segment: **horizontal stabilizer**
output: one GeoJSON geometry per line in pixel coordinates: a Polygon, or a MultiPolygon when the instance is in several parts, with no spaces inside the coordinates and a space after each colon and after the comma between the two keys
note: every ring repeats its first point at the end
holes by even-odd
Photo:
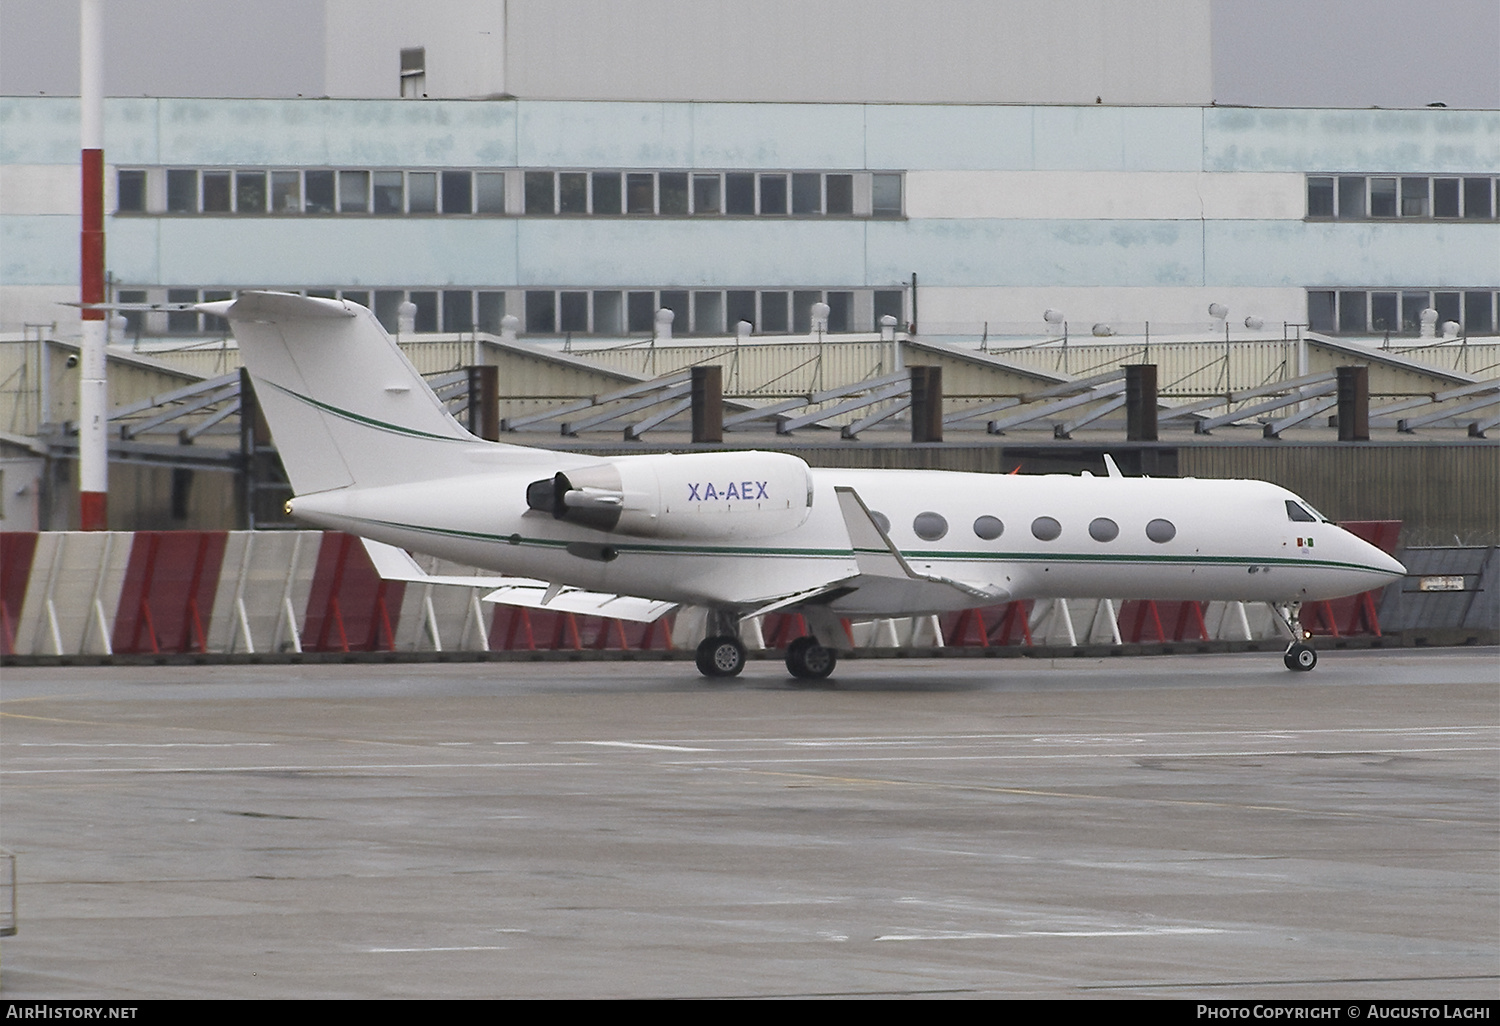
{"type": "Polygon", "coordinates": [[[361,539],[377,571],[383,579],[411,583],[488,588],[492,590],[482,597],[481,601],[586,615],[594,615],[641,622],[652,622],[676,608],[676,604],[625,596],[580,590],[536,580],[492,575],[478,576],[428,575],[406,550],[369,539],[361,539]]]}
{"type": "MultiPolygon", "coordinates": [[[[429,575],[406,550],[366,538],[360,538],[372,562],[382,579],[412,583],[491,588],[523,580],[496,575],[429,575]]],[[[523,581],[529,584],[539,582],[523,581]]]]}

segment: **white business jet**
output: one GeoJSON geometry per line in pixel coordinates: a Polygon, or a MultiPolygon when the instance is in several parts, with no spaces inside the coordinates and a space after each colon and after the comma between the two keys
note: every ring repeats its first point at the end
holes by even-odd
{"type": "Polygon", "coordinates": [[[711,610],[696,664],[706,677],[733,677],[746,662],[738,627],[742,618],[772,611],[800,611],[812,633],[789,645],[786,666],[797,679],[824,679],[849,643],[840,621],[937,613],[1024,599],[1123,595],[1156,600],[1244,600],[1277,603],[1293,639],[1284,656],[1289,669],[1310,670],[1318,659],[1297,622],[1300,603],[1369,591],[1404,575],[1396,559],[1338,527],[1286,489],[1258,481],[1124,478],[1109,460],[1109,476],[1015,476],[912,470],[815,469],[786,452],[738,451],[598,457],[481,440],[453,419],[369,310],[347,302],[268,292],[198,307],[230,320],[295,493],[287,510],[304,521],[393,546],[533,580],[497,590],[494,599],[648,621],[680,603],[711,610]]]}

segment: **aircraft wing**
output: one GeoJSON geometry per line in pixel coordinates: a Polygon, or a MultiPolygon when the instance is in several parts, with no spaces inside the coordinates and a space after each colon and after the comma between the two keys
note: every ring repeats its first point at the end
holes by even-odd
{"type": "Polygon", "coordinates": [[[886,586],[891,582],[910,582],[914,584],[937,585],[957,591],[973,602],[996,603],[1009,601],[1009,590],[989,582],[969,581],[918,573],[914,570],[871,514],[869,509],[855,490],[845,486],[836,486],[835,491],[851,540],[859,576],[838,583],[841,588],[868,587],[878,582],[886,586]]]}
{"type": "Polygon", "coordinates": [[[913,569],[872,515],[855,488],[836,486],[835,491],[849,534],[858,574],[809,591],[774,598],[745,614],[755,615],[806,606],[845,604],[859,608],[910,609],[961,608],[1007,602],[1011,596],[1009,590],[987,581],[969,581],[919,573],[913,569]]]}
{"type": "Polygon", "coordinates": [[[517,579],[482,597],[482,601],[579,614],[593,615],[649,623],[676,609],[678,604],[622,595],[613,595],[517,579]]]}
{"type": "Polygon", "coordinates": [[[489,575],[461,576],[427,574],[404,549],[367,539],[360,539],[382,579],[415,583],[490,588],[480,601],[579,614],[603,616],[640,622],[652,622],[676,608],[676,604],[628,596],[592,592],[530,579],[489,575]]]}

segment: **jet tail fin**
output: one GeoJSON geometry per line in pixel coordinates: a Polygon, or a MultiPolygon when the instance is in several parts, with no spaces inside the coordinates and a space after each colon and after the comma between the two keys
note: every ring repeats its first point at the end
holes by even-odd
{"type": "Polygon", "coordinates": [[[452,417],[368,309],[343,301],[272,292],[245,292],[237,300],[199,305],[200,309],[229,319],[295,492],[305,494],[356,485],[362,487],[431,479],[468,471],[473,448],[499,445],[475,438],[452,417]]]}

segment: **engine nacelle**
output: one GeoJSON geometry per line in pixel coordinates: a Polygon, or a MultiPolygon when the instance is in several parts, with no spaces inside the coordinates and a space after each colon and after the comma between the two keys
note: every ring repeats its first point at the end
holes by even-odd
{"type": "Polygon", "coordinates": [[[527,503],[531,509],[548,512],[556,519],[609,532],[645,537],[717,540],[763,537],[794,529],[807,519],[814,495],[808,464],[789,454],[753,451],[626,456],[593,466],[562,472],[527,486],[527,503]]]}

